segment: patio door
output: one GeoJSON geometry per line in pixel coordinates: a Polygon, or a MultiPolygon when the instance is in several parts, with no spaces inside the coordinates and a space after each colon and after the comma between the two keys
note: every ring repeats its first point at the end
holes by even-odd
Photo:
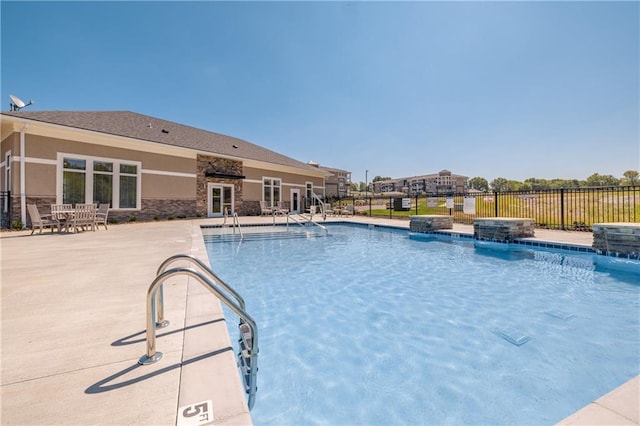
{"type": "Polygon", "coordinates": [[[300,212],[300,190],[298,189],[291,189],[290,196],[290,209],[291,213],[294,213],[299,214],[300,212]]]}
{"type": "Polygon", "coordinates": [[[208,217],[219,217],[223,216],[226,209],[229,214],[233,214],[233,185],[229,185],[210,183],[208,185],[208,217]]]}

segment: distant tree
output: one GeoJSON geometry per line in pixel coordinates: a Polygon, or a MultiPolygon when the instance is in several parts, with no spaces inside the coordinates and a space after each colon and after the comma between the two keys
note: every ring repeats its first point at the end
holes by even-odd
{"type": "Polygon", "coordinates": [[[366,183],[364,182],[359,182],[359,185],[358,190],[362,192],[364,192],[366,189],[366,183]]]}
{"type": "Polygon", "coordinates": [[[529,179],[525,179],[524,184],[526,184],[529,186],[531,190],[545,190],[550,188],[550,184],[549,183],[546,179],[528,178],[529,179]]]}
{"type": "Polygon", "coordinates": [[[502,177],[498,177],[491,181],[489,185],[493,191],[497,191],[499,192],[506,191],[510,188],[508,188],[508,180],[502,177]]]}
{"type": "Polygon", "coordinates": [[[580,183],[576,180],[570,180],[555,178],[550,180],[546,181],[546,188],[543,189],[558,189],[565,188],[578,187],[580,183]]]}
{"type": "Polygon", "coordinates": [[[351,182],[350,185],[350,190],[353,191],[358,191],[359,189],[359,185],[357,183],[353,182],[351,182]]]}
{"type": "Polygon", "coordinates": [[[481,191],[487,191],[489,190],[489,186],[488,182],[485,178],[479,177],[474,177],[469,180],[469,188],[481,191]]]}
{"type": "Polygon", "coordinates": [[[519,185],[519,190],[522,191],[531,191],[532,189],[532,188],[531,184],[525,182],[519,185]]]}
{"type": "Polygon", "coordinates": [[[375,176],[372,181],[373,182],[389,180],[391,179],[391,177],[375,176]]]}
{"type": "Polygon", "coordinates": [[[620,184],[620,180],[611,175],[602,175],[595,173],[588,177],[586,181],[587,186],[616,186],[620,184]]]}
{"type": "Polygon", "coordinates": [[[522,182],[514,180],[507,180],[507,190],[512,191],[518,191],[522,190],[523,184],[522,182]]]}
{"type": "Polygon", "coordinates": [[[632,170],[628,170],[623,173],[624,178],[622,182],[626,185],[638,185],[640,182],[640,174],[638,171],[632,170]]]}

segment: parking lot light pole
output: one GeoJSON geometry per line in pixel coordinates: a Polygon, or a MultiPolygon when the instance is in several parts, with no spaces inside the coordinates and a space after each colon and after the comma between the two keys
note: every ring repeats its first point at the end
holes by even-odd
{"type": "Polygon", "coordinates": [[[365,173],[365,198],[367,198],[368,194],[368,170],[366,170],[365,173]]]}

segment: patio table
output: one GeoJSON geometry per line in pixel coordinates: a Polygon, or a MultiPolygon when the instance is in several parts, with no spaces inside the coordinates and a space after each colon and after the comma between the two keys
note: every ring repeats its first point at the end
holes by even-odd
{"type": "Polygon", "coordinates": [[[62,233],[64,228],[69,233],[71,223],[74,217],[75,213],[75,209],[66,209],[64,210],[56,210],[52,216],[60,222],[60,226],[58,230],[59,233],[62,233]]]}

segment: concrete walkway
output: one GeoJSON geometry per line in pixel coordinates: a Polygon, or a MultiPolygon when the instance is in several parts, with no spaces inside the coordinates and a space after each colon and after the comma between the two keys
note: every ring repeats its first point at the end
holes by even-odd
{"type": "MultiPolygon", "coordinates": [[[[223,425],[252,424],[219,301],[200,285],[187,277],[172,278],[165,283],[165,316],[172,324],[158,331],[157,349],[165,354],[160,362],[147,366],[139,366],[137,361],[146,351],[145,337],[146,293],[162,260],[177,253],[191,254],[208,263],[200,225],[222,223],[221,218],[113,225],[105,229],[71,234],[44,233],[30,236],[30,231],[4,232],[0,234],[2,300],[1,373],[1,425],[86,425],[99,424],[174,425],[195,419],[184,416],[199,411],[200,420],[223,425]]],[[[591,404],[583,417],[568,418],[566,424],[596,423],[600,418],[595,410],[601,407],[620,416],[612,424],[638,424],[638,379],[616,395],[606,397],[615,404],[591,404]]],[[[536,239],[591,246],[591,233],[536,230],[536,239]]],[[[349,221],[408,228],[408,220],[331,217],[327,221],[349,221]]],[[[241,223],[271,223],[272,217],[240,217],[241,223]]],[[[472,233],[472,226],[455,225],[453,232],[472,233]]],[[[279,224],[287,219],[278,217],[279,224]]]]}

